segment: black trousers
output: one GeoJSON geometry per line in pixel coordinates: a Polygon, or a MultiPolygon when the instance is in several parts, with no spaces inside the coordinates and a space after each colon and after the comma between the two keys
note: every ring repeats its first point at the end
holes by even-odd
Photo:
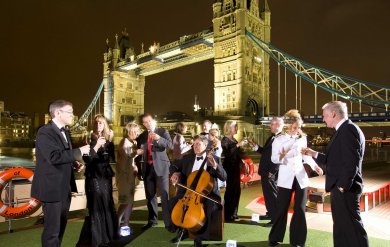
{"type": "Polygon", "coordinates": [[[237,217],[240,198],[241,192],[241,185],[239,169],[238,172],[230,171],[230,169],[227,173],[226,188],[224,196],[224,210],[225,220],[231,220],[235,217],[237,217]]]}
{"type": "Polygon", "coordinates": [[[266,208],[268,213],[271,218],[271,221],[274,222],[276,213],[277,197],[278,190],[275,175],[275,173],[272,177],[268,178],[268,174],[263,174],[265,175],[261,175],[261,181],[262,187],[265,203],[266,208]]]}
{"type": "Polygon", "coordinates": [[[278,187],[277,206],[276,214],[274,223],[269,235],[269,242],[283,242],[284,237],[286,229],[288,215],[288,211],[291,199],[293,192],[295,192],[294,203],[294,210],[293,215],[291,219],[290,226],[290,245],[300,245],[304,246],[306,241],[307,232],[307,228],[305,215],[307,196],[307,188],[300,188],[299,184],[295,178],[291,189],[281,188],[283,187],[278,187]]]}
{"type": "Polygon", "coordinates": [[[153,223],[157,223],[158,219],[158,214],[157,191],[158,186],[160,194],[163,218],[164,223],[167,227],[171,225],[171,221],[170,212],[168,204],[169,196],[169,175],[163,176],[157,176],[155,171],[153,165],[148,165],[147,163],[146,168],[144,181],[146,200],[147,198],[148,218],[148,222],[153,223]]]}
{"type": "Polygon", "coordinates": [[[359,205],[361,194],[348,191],[343,193],[335,186],[331,191],[331,204],[333,223],[333,238],[335,247],[364,247],[369,246],[367,233],[364,228],[362,220],[360,214],[360,205],[359,205]]]}
{"type": "Polygon", "coordinates": [[[67,222],[67,216],[70,206],[71,198],[70,193],[63,201],[55,202],[42,202],[42,207],[44,215],[44,229],[41,237],[42,247],[60,247],[65,230],[67,222]]]}

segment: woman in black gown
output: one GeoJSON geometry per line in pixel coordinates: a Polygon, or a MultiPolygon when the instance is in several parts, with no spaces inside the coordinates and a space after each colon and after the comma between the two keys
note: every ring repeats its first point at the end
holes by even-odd
{"type": "Polygon", "coordinates": [[[238,209],[241,191],[240,176],[241,152],[242,152],[241,147],[247,144],[245,140],[238,142],[233,136],[237,134],[238,128],[237,122],[233,120],[229,120],[225,123],[224,128],[225,135],[221,142],[223,153],[222,151],[222,156],[224,156],[223,167],[227,173],[226,188],[224,199],[224,209],[225,221],[233,221],[238,218],[238,209]]]}
{"type": "Polygon", "coordinates": [[[90,141],[91,151],[90,156],[85,157],[86,164],[85,177],[85,191],[87,199],[88,216],[86,217],[82,228],[77,246],[108,246],[113,239],[117,237],[117,218],[112,193],[112,179],[114,173],[110,165],[110,160],[115,160],[114,147],[112,140],[113,138],[113,132],[108,127],[107,119],[102,115],[97,115],[94,119],[93,130],[90,141]]]}

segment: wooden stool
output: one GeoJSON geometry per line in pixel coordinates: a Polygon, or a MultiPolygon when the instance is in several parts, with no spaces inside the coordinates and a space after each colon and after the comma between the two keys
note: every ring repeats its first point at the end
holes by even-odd
{"type": "MultiPolygon", "coordinates": [[[[213,220],[211,223],[212,227],[210,227],[210,241],[221,241],[223,240],[224,224],[224,207],[222,206],[214,215],[213,220]]],[[[189,238],[194,239],[196,236],[196,234],[190,233],[189,234],[189,238]]]]}

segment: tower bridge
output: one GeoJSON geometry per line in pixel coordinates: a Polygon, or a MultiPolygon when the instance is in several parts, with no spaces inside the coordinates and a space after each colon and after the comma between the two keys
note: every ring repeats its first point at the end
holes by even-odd
{"type": "MultiPolygon", "coordinates": [[[[113,48],[107,43],[107,48],[104,54],[103,69],[103,79],[98,91],[87,110],[75,125],[75,127],[84,125],[100,105],[100,99],[103,93],[104,114],[112,123],[112,127],[119,141],[122,135],[122,127],[130,120],[137,117],[144,112],[144,90],[147,76],[203,61],[213,59],[214,63],[214,99],[213,116],[222,122],[226,117],[236,119],[241,123],[248,133],[256,133],[258,128],[253,125],[255,119],[266,122],[266,117],[270,115],[270,81],[269,76],[270,62],[276,62],[278,67],[278,84],[273,86],[278,88],[278,98],[277,115],[281,114],[280,100],[283,96],[281,84],[280,67],[284,67],[295,75],[295,98],[296,108],[300,109],[302,98],[301,89],[302,80],[309,85],[313,86],[313,97],[306,97],[313,101],[313,115],[307,118],[309,124],[315,126],[324,125],[313,120],[318,118],[317,108],[317,90],[323,90],[331,94],[333,100],[341,99],[350,102],[349,110],[361,113],[365,111],[384,113],[386,118],[381,120],[375,119],[370,120],[381,125],[389,124],[388,114],[390,87],[362,81],[343,76],[317,67],[300,60],[271,45],[271,12],[268,5],[267,0],[217,0],[212,5],[213,16],[211,28],[196,33],[179,37],[173,42],[163,45],[155,43],[145,52],[142,47],[141,53],[137,55],[130,43],[129,35],[125,30],[120,37],[116,36],[113,48]]],[[[284,84],[284,95],[286,103],[286,78],[284,84]]]]}

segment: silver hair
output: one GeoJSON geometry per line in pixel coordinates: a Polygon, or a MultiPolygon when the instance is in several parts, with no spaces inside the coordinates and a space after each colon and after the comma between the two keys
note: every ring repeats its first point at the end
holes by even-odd
{"type": "Polygon", "coordinates": [[[58,109],[59,110],[65,106],[69,106],[73,107],[72,103],[68,101],[60,99],[61,100],[56,100],[50,103],[49,108],[49,112],[51,117],[53,118],[55,117],[55,113],[58,109]]]}
{"type": "Polygon", "coordinates": [[[327,110],[331,112],[335,112],[335,114],[343,118],[348,118],[348,111],[347,104],[341,101],[333,101],[326,103],[322,108],[322,110],[327,110]]]}
{"type": "Polygon", "coordinates": [[[282,117],[273,117],[271,121],[272,122],[277,122],[281,125],[284,125],[284,121],[282,117]]]}

